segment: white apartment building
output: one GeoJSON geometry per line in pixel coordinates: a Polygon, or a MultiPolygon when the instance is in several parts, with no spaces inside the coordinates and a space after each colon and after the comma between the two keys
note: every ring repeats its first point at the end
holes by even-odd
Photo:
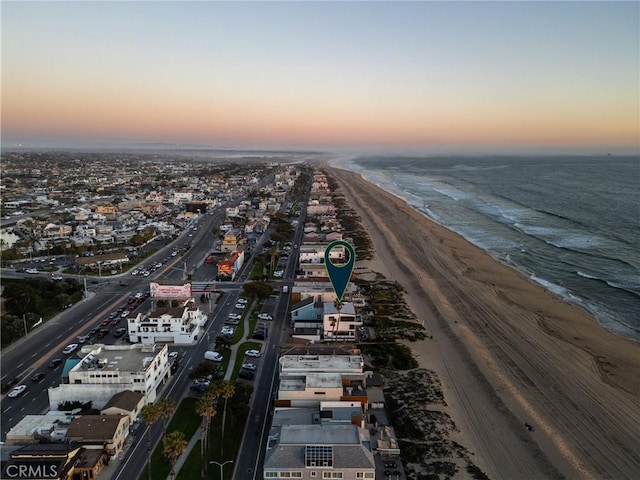
{"type": "Polygon", "coordinates": [[[93,402],[93,407],[100,409],[117,393],[127,390],[139,392],[145,396],[145,404],[156,400],[159,387],[170,378],[170,368],[167,345],[111,345],[95,344],[82,347],[79,357],[68,358],[64,368],[63,383],[56,387],[49,388],[49,408],[57,411],[59,402],[70,401],[93,402]]]}
{"type": "Polygon", "coordinates": [[[195,344],[200,337],[204,326],[208,319],[207,314],[195,306],[195,302],[192,300],[183,307],[160,307],[149,313],[139,313],[133,317],[128,317],[128,330],[130,341],[134,343],[141,343],[147,345],[152,345],[158,343],[171,343],[181,345],[188,345],[195,344]]]}

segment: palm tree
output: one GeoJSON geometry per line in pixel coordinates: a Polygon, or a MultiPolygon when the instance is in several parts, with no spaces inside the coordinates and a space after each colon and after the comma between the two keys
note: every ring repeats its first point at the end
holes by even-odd
{"type": "Polygon", "coordinates": [[[201,450],[202,470],[201,472],[203,480],[207,478],[207,472],[208,460],[207,462],[209,428],[211,420],[211,418],[217,414],[217,410],[215,402],[216,397],[211,389],[208,389],[197,402],[196,407],[196,413],[202,417],[201,432],[201,450]]]}
{"type": "Polygon", "coordinates": [[[186,449],[188,442],[186,441],[184,433],[180,431],[175,431],[164,435],[163,440],[164,449],[163,450],[164,455],[168,458],[171,464],[171,470],[170,474],[171,478],[175,478],[175,465],[179,457],[186,449]]]}
{"type": "Polygon", "coordinates": [[[150,403],[142,407],[141,412],[144,423],[149,427],[147,431],[147,450],[148,460],[147,464],[148,470],[148,475],[149,480],[151,480],[151,425],[155,423],[160,418],[159,414],[159,410],[156,404],[150,403]]]}
{"type": "Polygon", "coordinates": [[[166,431],[168,420],[172,417],[176,410],[176,406],[174,402],[167,398],[164,398],[156,403],[159,419],[163,419],[163,433],[166,433],[166,431]]]}
{"type": "Polygon", "coordinates": [[[273,274],[274,269],[275,259],[277,256],[277,249],[274,244],[274,246],[270,249],[270,268],[269,275],[273,274]]]}
{"type": "Polygon", "coordinates": [[[334,303],[334,307],[336,308],[337,312],[337,321],[333,321],[331,325],[332,325],[333,329],[332,330],[332,340],[335,341],[336,334],[339,328],[340,321],[341,315],[341,310],[343,306],[343,303],[341,299],[337,299],[334,303]]]}
{"type": "MultiPolygon", "coordinates": [[[[222,380],[224,381],[217,382],[216,388],[217,396],[224,399],[223,415],[222,424],[222,437],[224,440],[224,433],[226,420],[226,416],[227,400],[233,397],[235,393],[235,383],[233,382],[222,380]]],[[[221,459],[223,456],[223,451],[224,441],[220,442],[221,446],[221,459]]]]}

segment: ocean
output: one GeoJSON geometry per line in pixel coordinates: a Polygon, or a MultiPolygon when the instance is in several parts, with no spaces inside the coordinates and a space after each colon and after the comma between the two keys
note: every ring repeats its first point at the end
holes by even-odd
{"type": "Polygon", "coordinates": [[[615,333],[640,341],[640,158],[612,156],[482,157],[409,157],[378,156],[333,160],[333,166],[361,173],[364,178],[399,197],[431,219],[458,233],[496,258],[527,274],[530,278],[570,302],[580,305],[592,313],[604,327],[615,333]]]}

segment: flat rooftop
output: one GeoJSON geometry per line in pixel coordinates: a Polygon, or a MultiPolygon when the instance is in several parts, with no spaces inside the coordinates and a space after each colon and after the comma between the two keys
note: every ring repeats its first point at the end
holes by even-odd
{"type": "Polygon", "coordinates": [[[293,444],[303,445],[310,444],[326,445],[327,444],[352,444],[359,445],[360,441],[358,429],[353,425],[338,425],[334,424],[325,426],[326,425],[282,425],[280,432],[280,445],[293,444]]]}
{"type": "Polygon", "coordinates": [[[83,348],[83,353],[86,353],[82,361],[70,371],[73,372],[94,370],[99,371],[119,371],[138,372],[145,371],[148,366],[159,353],[163,347],[154,348],[153,346],[131,345],[110,345],[94,344],[90,350],[83,348]]]}
{"type": "Polygon", "coordinates": [[[364,362],[362,355],[283,355],[279,358],[281,373],[294,372],[318,372],[351,373],[355,372],[359,373],[363,372],[364,362]]]}

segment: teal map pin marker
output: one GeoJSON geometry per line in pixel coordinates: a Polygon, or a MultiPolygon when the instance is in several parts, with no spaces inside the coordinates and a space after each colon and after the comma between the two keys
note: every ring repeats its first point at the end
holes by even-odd
{"type": "Polygon", "coordinates": [[[328,276],[335,292],[339,303],[342,299],[345,293],[355,265],[355,251],[352,245],[342,240],[337,240],[332,242],[326,247],[324,255],[324,261],[328,276]],[[331,262],[330,255],[331,250],[339,246],[344,247],[348,254],[348,262],[344,264],[339,264],[335,265],[331,262]]]}

